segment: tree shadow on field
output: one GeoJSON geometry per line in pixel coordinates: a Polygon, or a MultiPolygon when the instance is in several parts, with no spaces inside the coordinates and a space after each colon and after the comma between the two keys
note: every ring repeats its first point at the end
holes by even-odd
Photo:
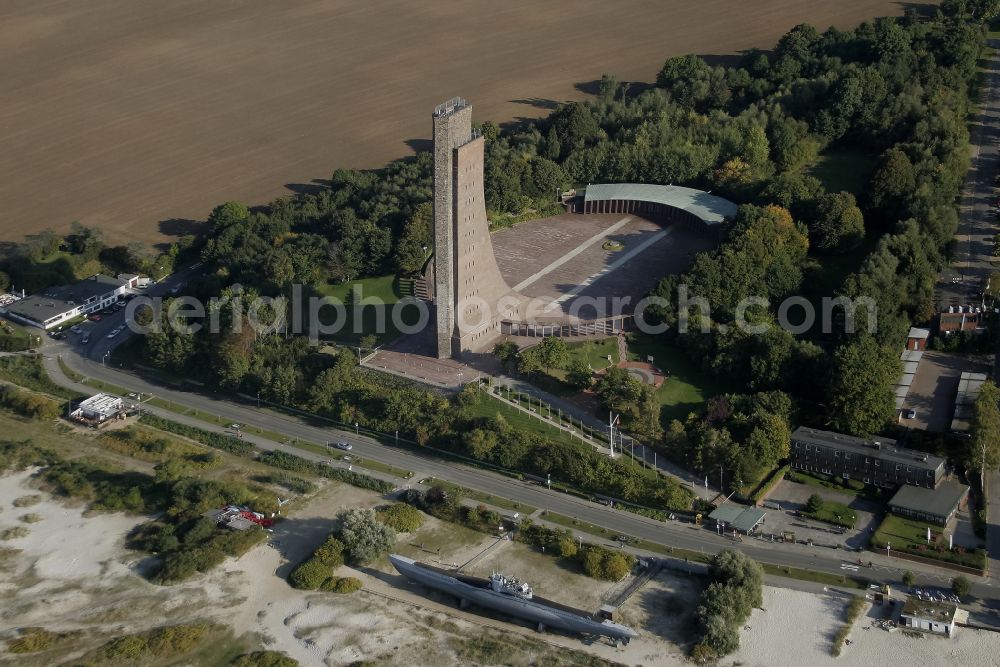
{"type": "Polygon", "coordinates": [[[165,236],[174,237],[179,237],[190,234],[197,235],[204,233],[206,230],[206,223],[203,221],[179,218],[172,218],[163,220],[158,223],[159,232],[165,236]]]}
{"type": "Polygon", "coordinates": [[[901,8],[903,12],[912,11],[918,15],[924,17],[934,15],[938,8],[937,4],[927,3],[903,2],[897,2],[896,4],[901,8]]]}
{"type": "Polygon", "coordinates": [[[412,138],[404,141],[405,144],[415,153],[428,152],[433,150],[433,140],[426,138],[412,138]]]}
{"type": "Polygon", "coordinates": [[[531,98],[511,99],[509,102],[517,104],[521,104],[543,109],[554,110],[561,104],[555,100],[535,97],[531,98]]]}
{"type": "Polygon", "coordinates": [[[332,182],[328,179],[318,179],[313,179],[308,183],[287,183],[283,186],[291,192],[297,195],[316,195],[331,188],[332,182]]]}

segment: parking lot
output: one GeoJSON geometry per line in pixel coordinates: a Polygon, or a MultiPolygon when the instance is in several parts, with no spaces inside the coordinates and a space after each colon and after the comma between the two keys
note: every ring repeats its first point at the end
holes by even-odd
{"type": "Polygon", "coordinates": [[[910,427],[935,432],[945,432],[949,430],[960,376],[964,371],[989,373],[993,368],[986,357],[973,356],[931,351],[926,351],[922,357],[907,396],[905,407],[916,412],[915,418],[902,420],[902,424],[910,427]]]}
{"type": "Polygon", "coordinates": [[[781,481],[769,495],[767,500],[765,521],[760,530],[766,536],[772,534],[779,536],[785,531],[794,532],[796,541],[812,540],[814,544],[831,545],[836,544],[854,549],[860,549],[866,546],[870,535],[880,522],[882,509],[879,503],[847,493],[841,493],[834,490],[808,484],[796,483],[786,479],[781,481]],[[805,509],[808,498],[814,493],[819,495],[825,500],[844,504],[854,511],[857,519],[854,529],[848,530],[796,514],[805,509]],[[772,509],[773,504],[781,509],[772,509]]]}

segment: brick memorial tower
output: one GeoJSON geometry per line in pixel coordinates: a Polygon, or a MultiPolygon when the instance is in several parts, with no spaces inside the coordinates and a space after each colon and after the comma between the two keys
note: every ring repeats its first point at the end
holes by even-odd
{"type": "Polygon", "coordinates": [[[519,318],[523,297],[512,291],[503,278],[495,258],[486,215],[484,189],[484,138],[472,128],[472,107],[463,98],[454,98],[436,107],[433,116],[434,157],[434,293],[436,313],[437,358],[449,358],[488,350],[499,336],[501,320],[519,318]]]}

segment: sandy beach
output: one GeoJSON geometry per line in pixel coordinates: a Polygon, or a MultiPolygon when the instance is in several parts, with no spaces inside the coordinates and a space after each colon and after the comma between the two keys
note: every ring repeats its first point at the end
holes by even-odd
{"type": "Polygon", "coordinates": [[[874,627],[865,630],[879,609],[870,607],[855,623],[849,638],[853,644],[844,647],[840,657],[834,658],[830,653],[832,639],[841,624],[849,597],[834,594],[820,595],[785,589],[765,587],[763,611],[755,610],[747,624],[751,629],[741,632],[741,646],[738,652],[720,661],[721,665],[742,665],[746,667],[799,667],[803,665],[830,665],[866,667],[882,664],[897,664],[912,667],[948,664],[952,665],[983,666],[1000,664],[1000,633],[958,627],[955,638],[930,636],[910,637],[899,631],[890,633],[874,627]]]}
{"type": "MultiPolygon", "coordinates": [[[[367,567],[341,567],[336,574],[361,578],[365,589],[347,596],[293,590],[286,582],[287,573],[325,539],[340,508],[371,507],[386,502],[374,493],[339,484],[327,484],[293,516],[277,525],[271,542],[223,564],[210,573],[172,587],[153,586],[136,572],[146,556],[124,549],[124,535],[147,517],[89,512],[32,488],[30,470],[0,478],[0,531],[21,526],[28,534],[0,542],[0,641],[12,638],[17,627],[42,626],[53,631],[85,630],[86,639],[59,659],[75,657],[111,638],[169,623],[211,621],[230,627],[234,638],[288,654],[306,666],[344,665],[366,660],[383,665],[503,664],[526,665],[575,650],[626,665],[683,665],[690,647],[692,619],[700,592],[700,583],[666,569],[632,595],[619,609],[621,621],[639,631],[639,637],[625,647],[552,633],[538,633],[532,628],[471,610],[459,610],[455,601],[410,583],[396,573],[385,558],[367,567]],[[20,517],[35,514],[30,523],[20,517]]],[[[767,586],[762,610],[755,610],[741,634],[741,648],[719,664],[771,667],[829,664],[864,666],[900,660],[907,665],[995,665],[1000,654],[1000,634],[960,629],[956,638],[913,638],[872,628],[866,615],[855,622],[850,645],[839,658],[830,657],[830,642],[840,624],[849,597],[841,594],[813,594],[767,586]]],[[[496,568],[530,580],[538,593],[584,609],[594,608],[623,585],[589,579],[520,543],[506,542],[428,517],[418,533],[400,536],[394,550],[443,567],[465,562],[486,551],[469,571],[480,575],[496,568]]],[[[19,656],[15,664],[0,652],[0,664],[45,665],[44,657],[19,656]]]]}

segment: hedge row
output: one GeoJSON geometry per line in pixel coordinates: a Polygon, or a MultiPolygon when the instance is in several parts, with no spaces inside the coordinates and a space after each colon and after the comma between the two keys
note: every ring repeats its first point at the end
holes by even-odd
{"type": "Polygon", "coordinates": [[[256,448],[251,444],[241,439],[227,435],[208,431],[198,428],[165,419],[147,412],[141,415],[140,421],[152,427],[186,437],[208,446],[240,456],[251,457],[255,454],[256,448]]]}
{"type": "Polygon", "coordinates": [[[272,450],[263,452],[258,456],[259,461],[288,471],[309,473],[330,479],[343,482],[362,488],[375,491],[383,494],[395,491],[395,484],[356,472],[339,468],[335,468],[282,451],[272,450]]]}
{"type": "Polygon", "coordinates": [[[786,464],[773,471],[752,493],[749,498],[750,503],[755,505],[768,495],[773,488],[782,480],[789,471],[789,466],[786,464]]]}

